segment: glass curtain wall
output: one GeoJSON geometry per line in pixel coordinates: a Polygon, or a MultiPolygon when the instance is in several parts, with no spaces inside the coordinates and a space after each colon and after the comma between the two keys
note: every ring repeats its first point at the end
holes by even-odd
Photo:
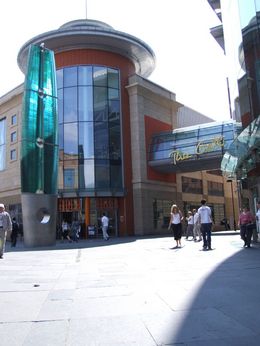
{"type": "MultiPolygon", "coordinates": [[[[246,82],[243,79],[239,80],[239,88],[240,94],[246,94],[247,98],[242,105],[247,104],[251,115],[251,121],[258,117],[260,113],[260,38],[260,0],[251,0],[243,1],[239,0],[238,2],[239,6],[240,20],[242,35],[242,46],[240,47],[243,59],[241,65],[245,72],[246,76],[246,82]],[[247,88],[247,94],[245,91],[245,83],[247,88]]],[[[247,109],[243,110],[245,114],[247,109]]]]}
{"type": "Polygon", "coordinates": [[[61,69],[57,71],[58,93],[59,135],[60,168],[59,171],[60,177],[59,188],[65,190],[74,190],[114,192],[122,190],[122,161],[121,152],[120,93],[119,70],[100,66],[93,66],[85,65],[61,69]]]}

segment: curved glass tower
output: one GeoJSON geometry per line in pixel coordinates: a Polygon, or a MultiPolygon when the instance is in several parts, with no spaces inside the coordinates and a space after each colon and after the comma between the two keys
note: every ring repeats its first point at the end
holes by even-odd
{"type": "Polygon", "coordinates": [[[57,71],[59,114],[59,167],[60,179],[59,188],[66,191],[73,190],[91,192],[121,193],[123,188],[121,142],[120,90],[119,71],[116,69],[100,66],[80,65],[82,66],[66,67],[57,71]]]}

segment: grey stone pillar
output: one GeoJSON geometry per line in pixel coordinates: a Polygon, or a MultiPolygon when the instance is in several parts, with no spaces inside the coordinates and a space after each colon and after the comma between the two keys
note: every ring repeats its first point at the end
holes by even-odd
{"type": "Polygon", "coordinates": [[[56,228],[57,206],[57,195],[39,194],[27,193],[23,193],[22,196],[23,229],[24,235],[24,243],[26,247],[48,246],[55,245],[56,241],[56,228]]]}

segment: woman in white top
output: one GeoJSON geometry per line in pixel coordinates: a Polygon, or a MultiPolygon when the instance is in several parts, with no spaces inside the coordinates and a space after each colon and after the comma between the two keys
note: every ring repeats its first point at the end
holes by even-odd
{"type": "Polygon", "coordinates": [[[186,219],[188,223],[186,231],[186,238],[188,241],[189,236],[192,236],[194,240],[193,230],[194,226],[194,217],[191,211],[188,211],[188,217],[186,217],[186,219]]]}
{"type": "Polygon", "coordinates": [[[170,229],[172,230],[174,235],[174,239],[176,240],[176,248],[181,247],[182,228],[182,226],[181,221],[183,220],[183,216],[177,205],[173,204],[171,208],[171,213],[169,225],[168,229],[170,229]]]}

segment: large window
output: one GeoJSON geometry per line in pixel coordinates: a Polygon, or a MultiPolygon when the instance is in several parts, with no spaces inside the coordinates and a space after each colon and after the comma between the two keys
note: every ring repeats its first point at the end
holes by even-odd
{"type": "Polygon", "coordinates": [[[167,200],[154,199],[153,202],[153,221],[154,229],[156,229],[167,228],[169,224],[170,220],[170,213],[172,202],[173,201],[167,200]]]}
{"type": "Polygon", "coordinates": [[[0,170],[4,170],[6,165],[6,120],[5,118],[0,120],[0,170]]]}
{"type": "Polygon", "coordinates": [[[119,70],[101,66],[91,66],[86,65],[66,68],[57,71],[59,126],[59,149],[60,153],[59,157],[60,163],[60,175],[63,179],[59,186],[64,189],[74,189],[85,190],[93,192],[93,190],[113,193],[116,191],[122,191],[123,185],[122,171],[121,134],[120,87],[119,70]]]}
{"type": "Polygon", "coordinates": [[[182,177],[182,192],[185,193],[202,194],[203,192],[202,180],[198,179],[191,178],[187,177],[182,177]]]}
{"type": "Polygon", "coordinates": [[[224,188],[222,183],[215,182],[209,181],[208,182],[208,193],[209,195],[220,196],[224,196],[224,188]]]}

